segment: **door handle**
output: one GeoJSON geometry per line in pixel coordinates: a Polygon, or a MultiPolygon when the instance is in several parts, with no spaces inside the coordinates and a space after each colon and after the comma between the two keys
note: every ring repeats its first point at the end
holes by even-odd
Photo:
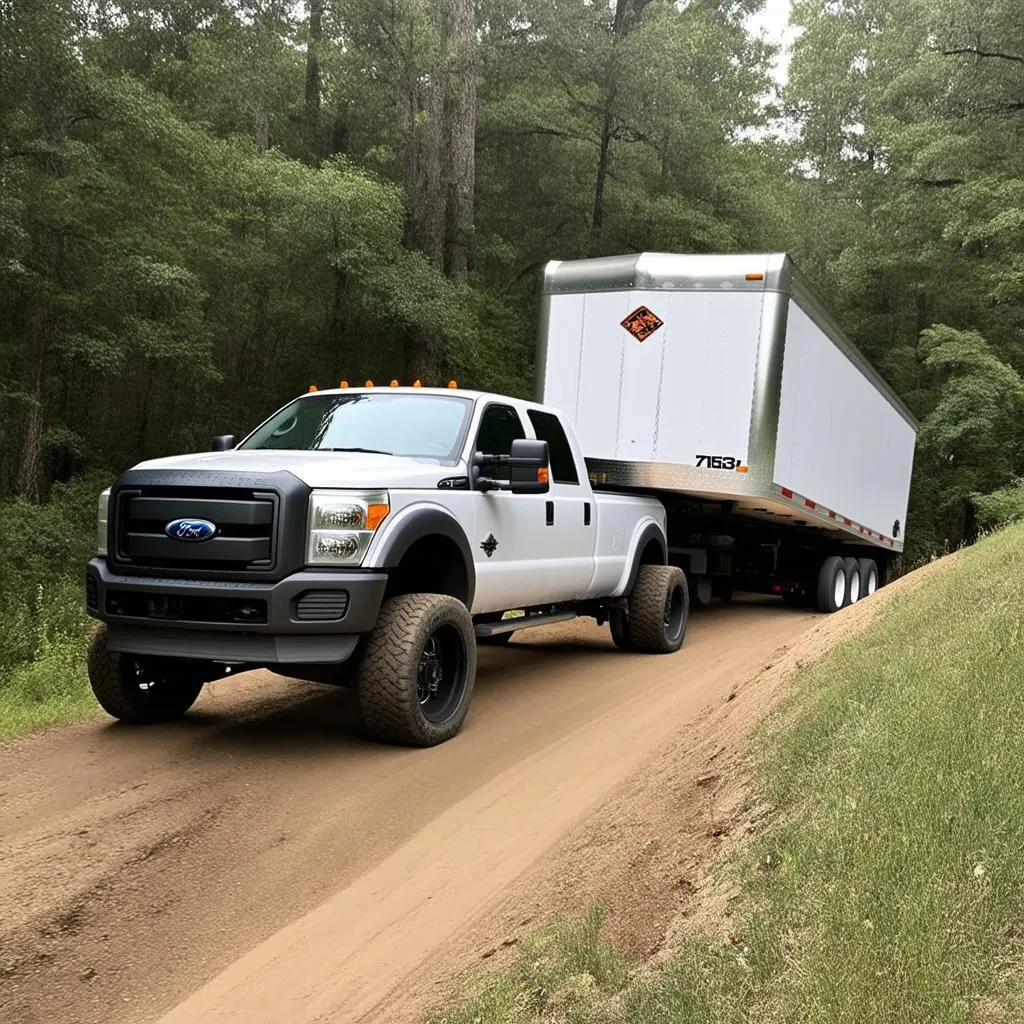
{"type": "Polygon", "coordinates": [[[546,502],[546,526],[553,526],[555,521],[555,517],[554,502],[550,500],[546,502]]]}
{"type": "Polygon", "coordinates": [[[591,526],[591,505],[589,501],[584,504],[584,526],[591,526]]]}

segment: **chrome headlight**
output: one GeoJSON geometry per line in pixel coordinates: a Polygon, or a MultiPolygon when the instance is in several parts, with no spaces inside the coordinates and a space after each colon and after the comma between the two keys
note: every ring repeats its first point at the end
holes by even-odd
{"type": "Polygon", "coordinates": [[[107,544],[108,507],[110,492],[110,488],[106,488],[100,495],[98,501],[97,544],[97,555],[108,555],[107,544]]]}
{"type": "Polygon", "coordinates": [[[353,492],[314,490],[310,495],[308,537],[306,559],[307,565],[360,565],[375,532],[390,510],[388,492],[353,492]]]}

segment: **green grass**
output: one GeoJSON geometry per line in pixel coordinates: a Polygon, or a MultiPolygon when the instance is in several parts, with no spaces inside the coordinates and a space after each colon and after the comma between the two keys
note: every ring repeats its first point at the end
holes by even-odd
{"type": "Polygon", "coordinates": [[[77,580],[59,579],[48,587],[39,587],[0,622],[0,653],[7,652],[7,657],[0,661],[0,741],[47,725],[81,720],[96,714],[97,705],[88,686],[85,668],[85,655],[89,622],[82,607],[81,586],[77,580]]]}
{"type": "MultiPolygon", "coordinates": [[[[559,1002],[560,987],[579,972],[551,947],[572,929],[549,935],[543,998],[526,998],[537,988],[529,945],[516,965],[488,982],[496,998],[441,1015],[446,1023],[568,1021],[578,1024],[690,1024],[694,1022],[951,1024],[1024,1020],[1018,965],[1024,962],[1024,527],[1017,526],[986,539],[913,589],[898,595],[870,629],[799,673],[791,696],[764,727],[754,748],[760,787],[773,808],[772,825],[723,870],[740,878],[744,895],[732,927],[743,936],[734,946],[692,939],[665,972],[631,982],[618,973],[591,976],[586,999],[564,1012],[559,1002]]],[[[586,931],[590,961],[613,956],[592,927],[586,931]]]]}

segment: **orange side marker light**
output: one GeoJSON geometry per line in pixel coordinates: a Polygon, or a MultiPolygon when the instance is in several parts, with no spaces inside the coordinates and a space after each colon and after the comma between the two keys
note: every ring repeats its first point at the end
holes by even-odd
{"type": "Polygon", "coordinates": [[[549,470],[545,467],[541,467],[537,469],[537,482],[543,484],[549,484],[549,470]]]}
{"type": "Polygon", "coordinates": [[[370,504],[367,509],[367,529],[372,531],[376,529],[388,514],[390,509],[388,504],[370,504]]]}

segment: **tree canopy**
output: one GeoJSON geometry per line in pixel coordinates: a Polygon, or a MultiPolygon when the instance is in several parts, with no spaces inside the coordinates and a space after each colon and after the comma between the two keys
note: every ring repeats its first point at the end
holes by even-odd
{"type": "Polygon", "coordinates": [[[1024,145],[1024,28],[1017,0],[793,0],[798,35],[784,88],[772,83],[773,46],[748,29],[758,0],[50,0],[0,6],[0,495],[43,499],[54,484],[92,469],[118,470],[145,456],[205,447],[211,434],[245,430],[312,381],[427,376],[522,394],[531,393],[540,267],[549,259],[653,250],[685,252],[788,250],[830,301],[839,320],[922,420],[908,537],[915,557],[961,542],[1013,500],[1024,472],[1024,145]]]}

